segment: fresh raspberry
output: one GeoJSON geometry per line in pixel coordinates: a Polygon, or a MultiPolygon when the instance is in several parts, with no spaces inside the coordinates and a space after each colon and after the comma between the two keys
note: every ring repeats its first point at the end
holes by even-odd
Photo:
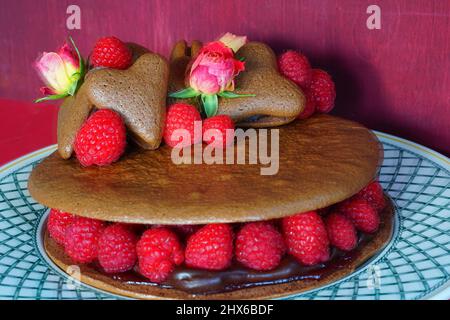
{"type": "Polygon", "coordinates": [[[286,248],[283,237],[272,224],[265,222],[256,222],[254,223],[247,223],[241,228],[236,237],[235,250],[237,261],[249,268],[257,270],[271,270],[275,268],[279,265],[280,261],[286,250],[286,248]]]}
{"type": "Polygon", "coordinates": [[[144,232],[138,242],[136,247],[139,263],[139,267],[140,273],[155,283],[160,283],[166,280],[176,265],[180,265],[184,260],[184,256],[183,249],[175,233],[167,228],[161,227],[149,229],[144,232]]]}
{"type": "Polygon", "coordinates": [[[351,220],[342,214],[337,212],[332,212],[326,217],[325,221],[329,240],[330,240],[330,244],[341,250],[345,251],[349,251],[355,248],[357,243],[357,235],[356,230],[351,220]]]}
{"type": "Polygon", "coordinates": [[[123,121],[119,115],[113,111],[107,109],[103,109],[96,112],[89,117],[78,132],[75,139],[74,150],[79,161],[84,166],[96,165],[101,166],[108,165],[118,160],[125,150],[126,144],[126,130],[123,121]]]}
{"type": "Polygon", "coordinates": [[[218,116],[211,117],[204,120],[203,125],[203,141],[209,145],[216,147],[222,148],[233,144],[234,138],[234,124],[232,120],[229,116],[225,115],[216,115],[218,116]]]}
{"type": "Polygon", "coordinates": [[[313,115],[315,111],[315,103],[313,98],[309,89],[305,89],[307,90],[304,90],[305,98],[305,106],[302,112],[298,115],[298,119],[306,119],[313,115]]]}
{"type": "Polygon", "coordinates": [[[65,241],[65,233],[68,226],[73,222],[74,218],[73,214],[68,213],[55,209],[51,209],[49,215],[47,224],[47,228],[50,235],[57,243],[63,245],[65,241]]]}
{"type": "Polygon", "coordinates": [[[164,134],[164,142],[171,147],[185,147],[201,142],[202,139],[201,132],[194,131],[195,121],[201,121],[201,116],[197,109],[192,105],[181,103],[177,103],[170,106],[167,113],[164,134]],[[182,139],[183,132],[178,132],[178,138],[173,137],[174,131],[179,129],[186,130],[190,134],[190,139],[182,139]]]}
{"type": "Polygon", "coordinates": [[[72,224],[67,227],[65,235],[65,252],[70,258],[76,262],[83,263],[88,263],[94,261],[98,255],[98,241],[105,225],[103,221],[87,218],[77,216],[74,219],[72,224]]]}
{"type": "Polygon", "coordinates": [[[301,263],[305,265],[314,265],[329,260],[329,242],[325,225],[320,216],[314,211],[299,213],[293,216],[283,218],[282,223],[285,240],[288,248],[288,252],[293,256],[301,263]]]}
{"type": "Polygon", "coordinates": [[[361,198],[367,200],[376,210],[380,211],[384,208],[386,204],[385,202],[384,193],[382,187],[378,181],[374,181],[361,190],[358,194],[355,195],[355,198],[361,198]]]}
{"type": "Polygon", "coordinates": [[[227,224],[208,224],[195,233],[188,239],[185,253],[186,265],[191,267],[210,270],[221,270],[230,266],[233,254],[233,232],[231,226],[227,224]]]}
{"type": "Polygon", "coordinates": [[[348,217],[354,224],[357,229],[363,232],[370,233],[375,232],[378,228],[380,223],[380,219],[378,213],[374,207],[367,201],[363,199],[354,198],[345,201],[338,206],[338,210],[348,217]]]}
{"type": "Polygon", "coordinates": [[[136,251],[136,244],[137,240],[135,235],[128,227],[121,224],[113,224],[104,229],[98,241],[98,261],[106,273],[115,273],[124,272],[130,270],[134,267],[137,258],[136,251]]]}
{"type": "Polygon", "coordinates": [[[128,68],[131,64],[132,60],[132,53],[125,43],[115,37],[105,37],[97,40],[92,53],[91,57],[91,61],[94,67],[107,67],[117,69],[124,69],[128,68]]]}
{"type": "Polygon", "coordinates": [[[336,95],[335,86],[333,81],[330,75],[326,72],[320,69],[312,69],[312,77],[310,87],[311,93],[315,103],[316,111],[322,113],[326,113],[330,112],[333,108],[336,95]]]}
{"type": "Polygon", "coordinates": [[[303,89],[305,89],[309,87],[311,80],[311,67],[307,57],[302,54],[292,50],[289,50],[281,55],[278,59],[278,63],[279,69],[282,74],[289,79],[294,82],[303,89]]]}

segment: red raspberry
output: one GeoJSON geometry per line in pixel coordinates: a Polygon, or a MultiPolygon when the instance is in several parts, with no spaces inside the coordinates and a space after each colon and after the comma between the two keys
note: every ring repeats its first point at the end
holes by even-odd
{"type": "Polygon", "coordinates": [[[220,270],[225,269],[230,266],[233,254],[233,232],[231,226],[227,224],[208,224],[195,233],[188,239],[185,253],[186,265],[191,267],[212,270],[220,270]]]}
{"type": "Polygon", "coordinates": [[[94,67],[106,67],[118,69],[124,69],[128,68],[131,64],[132,60],[132,53],[125,43],[115,37],[105,37],[97,40],[91,55],[91,61],[94,67]]]}
{"type": "Polygon", "coordinates": [[[47,225],[48,231],[51,237],[59,244],[63,245],[65,241],[65,233],[68,226],[73,222],[74,218],[73,214],[68,213],[55,209],[51,209],[49,215],[47,225]]]}
{"type": "Polygon", "coordinates": [[[225,115],[216,115],[218,116],[211,117],[204,120],[203,125],[203,141],[209,145],[216,147],[222,148],[233,144],[234,140],[234,124],[232,120],[229,116],[225,115]],[[208,132],[208,137],[206,134],[208,130],[212,130],[208,132]]]}
{"type": "Polygon", "coordinates": [[[303,89],[305,89],[309,87],[311,80],[311,67],[309,62],[307,58],[302,54],[292,50],[289,50],[281,55],[278,59],[278,64],[281,74],[282,74],[289,79],[294,82],[303,89]]]}
{"type": "Polygon", "coordinates": [[[201,132],[195,132],[194,129],[195,125],[195,121],[201,121],[201,116],[197,109],[193,106],[188,104],[181,103],[177,103],[170,106],[167,113],[165,126],[164,133],[164,142],[171,147],[185,147],[201,142],[202,139],[201,132]],[[187,131],[190,135],[190,140],[183,140],[182,137],[175,139],[175,137],[172,138],[174,131],[180,129],[188,130],[187,131]]]}
{"type": "Polygon", "coordinates": [[[380,211],[386,206],[383,189],[378,181],[374,181],[361,190],[358,194],[355,195],[355,198],[361,198],[367,200],[373,207],[379,211],[380,211]]]}
{"type": "Polygon", "coordinates": [[[354,224],[357,229],[363,232],[370,233],[375,232],[378,228],[380,223],[380,219],[378,213],[374,207],[367,201],[363,199],[354,198],[349,200],[345,201],[338,206],[338,210],[348,217],[354,224]]]}
{"type": "Polygon", "coordinates": [[[311,90],[305,89],[304,92],[306,101],[305,103],[305,107],[302,112],[298,115],[298,119],[306,119],[313,115],[315,111],[315,103],[310,91],[311,90]]]}
{"type": "Polygon", "coordinates": [[[164,227],[159,227],[157,228],[149,229],[144,232],[137,244],[137,252],[139,263],[139,269],[141,274],[148,278],[153,282],[160,283],[166,280],[176,265],[180,265],[184,260],[184,256],[183,249],[175,233],[164,227]]]}
{"type": "Polygon", "coordinates": [[[126,144],[126,131],[125,126],[120,116],[112,110],[103,109],[96,112],[89,117],[78,132],[75,139],[74,150],[79,161],[84,166],[96,165],[101,166],[108,165],[118,160],[125,150],[126,144]]]}
{"type": "Polygon", "coordinates": [[[83,263],[88,263],[94,261],[98,255],[98,241],[105,225],[103,221],[82,217],[75,217],[72,224],[67,227],[65,235],[65,252],[70,258],[76,262],[83,263]]]}
{"type": "Polygon", "coordinates": [[[285,240],[288,248],[288,252],[293,256],[301,263],[305,265],[314,265],[329,260],[329,242],[325,225],[320,216],[314,211],[300,213],[289,217],[283,218],[282,223],[285,240]]]}
{"type": "Polygon", "coordinates": [[[236,236],[235,249],[237,261],[249,268],[257,270],[271,270],[275,268],[279,265],[280,261],[286,250],[286,248],[283,237],[272,224],[265,222],[246,223],[236,236]]]}
{"type": "Polygon", "coordinates": [[[335,87],[334,83],[332,79],[328,73],[322,70],[318,69],[312,69],[312,77],[310,87],[311,93],[314,100],[316,106],[316,110],[321,113],[326,113],[330,112],[333,108],[336,95],[335,87]]]}
{"type": "Polygon", "coordinates": [[[98,241],[98,261],[106,273],[113,273],[124,272],[130,270],[134,267],[137,258],[136,251],[136,244],[137,240],[135,234],[127,227],[122,224],[113,224],[104,229],[98,241]]]}
{"type": "Polygon", "coordinates": [[[341,250],[345,251],[349,251],[355,248],[357,243],[357,235],[356,230],[351,220],[342,214],[337,212],[333,212],[327,216],[325,221],[330,242],[330,244],[341,250]]]}

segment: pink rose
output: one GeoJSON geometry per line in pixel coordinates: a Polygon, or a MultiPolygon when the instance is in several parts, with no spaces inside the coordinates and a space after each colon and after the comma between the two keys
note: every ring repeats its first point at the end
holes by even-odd
{"type": "Polygon", "coordinates": [[[193,62],[189,76],[189,83],[191,88],[203,94],[216,94],[225,91],[234,91],[234,77],[245,69],[244,63],[234,58],[233,50],[220,41],[216,41],[207,44],[201,49],[197,57],[193,62]]]}
{"type": "Polygon", "coordinates": [[[46,87],[41,87],[41,92],[46,95],[53,94],[59,95],[68,94],[76,84],[80,77],[80,68],[79,59],[77,55],[66,42],[57,52],[44,52],[37,60],[34,65],[40,76],[46,85],[46,87]]]}
{"type": "Polygon", "coordinates": [[[243,62],[234,58],[234,53],[238,51],[247,41],[247,37],[243,36],[236,36],[230,33],[227,33],[217,41],[211,42],[202,47],[196,57],[187,68],[188,73],[186,79],[187,88],[169,94],[169,97],[181,99],[200,97],[204,112],[207,117],[211,117],[217,114],[219,98],[227,98],[251,97],[255,94],[240,94],[234,93],[234,78],[246,68],[243,62]]]}

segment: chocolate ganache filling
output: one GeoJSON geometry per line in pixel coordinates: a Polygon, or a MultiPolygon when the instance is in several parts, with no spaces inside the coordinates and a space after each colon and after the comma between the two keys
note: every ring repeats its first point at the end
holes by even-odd
{"type": "MultiPolygon", "coordinates": [[[[366,234],[359,235],[358,247],[350,252],[346,252],[332,248],[330,258],[327,262],[311,266],[306,266],[302,265],[289,255],[284,258],[276,269],[269,271],[259,271],[248,269],[237,262],[233,262],[232,266],[226,270],[218,271],[212,271],[190,268],[183,265],[176,268],[167,281],[161,284],[157,284],[142,276],[135,270],[124,273],[111,275],[113,279],[118,280],[130,285],[148,285],[159,286],[165,288],[181,290],[193,294],[208,294],[226,292],[246,288],[263,285],[284,283],[297,280],[314,279],[318,280],[330,273],[338,269],[343,268],[359,255],[359,248],[370,241],[373,236],[366,234]]],[[[95,266],[101,272],[100,266],[95,266]]]]}
{"type": "MultiPolygon", "coordinates": [[[[302,265],[289,255],[286,255],[277,268],[269,271],[258,271],[249,269],[234,261],[228,269],[220,271],[212,271],[190,268],[184,265],[176,267],[174,271],[164,283],[158,284],[152,282],[148,279],[139,274],[138,270],[135,270],[123,273],[110,275],[114,280],[122,282],[128,285],[153,286],[164,288],[180,290],[192,294],[209,294],[226,292],[259,286],[285,283],[293,281],[306,280],[319,280],[331,274],[337,270],[346,268],[354,261],[358,258],[366,246],[376,238],[377,233],[372,234],[362,233],[358,233],[358,245],[354,250],[347,252],[342,251],[332,247],[330,251],[330,258],[327,262],[311,266],[302,265]]],[[[385,229],[381,226],[391,221],[386,217],[393,214],[393,207],[389,200],[388,204],[380,215],[381,224],[380,229],[385,229]]],[[[100,266],[97,263],[94,268],[103,273],[100,266]]],[[[392,223],[388,230],[392,235],[392,223]]]]}
{"type": "MultiPolygon", "coordinates": [[[[391,238],[394,224],[394,207],[392,201],[386,197],[387,206],[380,213],[380,225],[378,231],[372,234],[359,233],[357,247],[351,251],[345,252],[331,247],[329,260],[323,263],[311,266],[302,265],[292,257],[288,255],[284,257],[278,267],[269,271],[256,271],[243,266],[235,260],[227,270],[213,271],[190,268],[184,265],[176,267],[167,280],[160,284],[154,283],[140,274],[137,268],[124,273],[109,274],[104,271],[98,262],[81,266],[84,275],[98,281],[105,282],[102,278],[106,277],[110,279],[109,284],[125,290],[132,290],[134,286],[137,292],[143,292],[144,288],[172,289],[192,295],[205,295],[226,293],[242,289],[247,289],[270,285],[285,284],[304,281],[308,289],[315,286],[311,283],[325,284],[336,279],[337,274],[344,275],[349,274],[366,262],[384,248],[391,238]]],[[[46,250],[50,250],[51,257],[59,256],[64,262],[63,266],[71,263],[70,258],[66,256],[59,245],[46,233],[46,250]]]]}

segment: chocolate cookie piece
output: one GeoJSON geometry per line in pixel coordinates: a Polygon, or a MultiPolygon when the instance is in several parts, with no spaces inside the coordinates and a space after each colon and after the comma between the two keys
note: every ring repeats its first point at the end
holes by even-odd
{"type": "MultiPolygon", "coordinates": [[[[279,73],[275,54],[268,45],[258,42],[249,42],[236,53],[237,58],[245,58],[246,68],[236,79],[236,93],[242,94],[255,93],[256,97],[246,97],[231,99],[220,98],[218,114],[229,115],[239,127],[272,127],[288,123],[294,120],[303,109],[305,104],[305,97],[299,88],[292,82],[284,77],[279,73]]],[[[192,56],[192,52],[196,52],[199,42],[193,42],[194,50],[187,49],[185,41],[181,41],[176,44],[173,49],[170,64],[171,64],[170,93],[186,88],[185,73],[192,56]]],[[[182,101],[198,105],[198,99],[187,99],[182,101]]]]}
{"type": "Polygon", "coordinates": [[[87,118],[92,110],[92,106],[84,90],[84,86],[82,85],[76,95],[65,98],[64,102],[60,107],[58,114],[57,132],[58,152],[63,159],[67,159],[71,157],[76,134],[87,118]]]}
{"type": "Polygon", "coordinates": [[[145,47],[136,43],[128,42],[130,43],[126,43],[127,47],[132,51],[132,59],[133,63],[141,56],[144,54],[149,53],[151,52],[145,47]]]}
{"type": "Polygon", "coordinates": [[[303,109],[305,104],[305,97],[299,88],[291,81],[282,76],[278,71],[276,56],[270,47],[264,43],[256,42],[250,42],[237,51],[237,58],[245,58],[246,70],[239,75],[236,80],[236,88],[235,92],[240,94],[251,93],[255,94],[255,97],[251,97],[232,99],[220,99],[218,114],[222,114],[229,115],[240,127],[269,127],[276,126],[288,123],[294,120],[303,109]]]}
{"type": "Polygon", "coordinates": [[[106,68],[97,68],[88,72],[84,82],[75,96],[66,99],[61,108],[58,118],[58,151],[65,160],[71,156],[76,133],[88,116],[92,109],[110,109],[116,111],[122,116],[130,134],[139,145],[146,149],[157,149],[161,143],[165,114],[167,89],[169,73],[168,61],[156,54],[143,52],[142,48],[135,52],[138,57],[132,66],[126,70],[118,70],[106,68]]]}
{"type": "MultiPolygon", "coordinates": [[[[39,164],[31,173],[28,187],[32,196],[43,205],[80,215],[104,220],[156,224],[193,224],[266,220],[324,207],[348,198],[364,187],[375,177],[382,158],[382,149],[375,135],[361,125],[351,121],[327,115],[317,115],[303,121],[297,121],[279,128],[279,171],[274,175],[261,175],[261,169],[270,165],[256,164],[194,164],[175,165],[171,158],[172,149],[166,145],[152,152],[137,148],[124,155],[120,161],[109,166],[82,168],[76,159],[64,160],[56,155],[52,155],[39,164]]],[[[249,147],[245,151],[248,160],[249,147]]],[[[236,155],[239,146],[234,146],[236,155]]]]}
{"type": "MultiPolygon", "coordinates": [[[[380,227],[376,234],[366,243],[362,243],[351,253],[350,258],[336,264],[331,263],[329,267],[320,272],[320,276],[310,277],[285,283],[263,285],[237,289],[233,291],[213,293],[207,295],[190,293],[172,288],[165,288],[143,282],[130,283],[122,280],[118,277],[113,277],[102,272],[90,265],[80,265],[81,274],[81,281],[87,284],[114,294],[140,299],[198,299],[202,300],[209,299],[265,299],[281,297],[306,291],[321,287],[348,276],[369,259],[382,250],[390,240],[392,236],[395,217],[395,211],[391,200],[387,199],[387,205],[380,215],[380,227]]],[[[45,233],[44,238],[44,247],[51,260],[63,271],[67,270],[73,263],[69,257],[64,253],[63,247],[59,245],[45,233]]],[[[218,279],[212,282],[217,286],[218,279]]]]}
{"type": "MultiPolygon", "coordinates": [[[[196,57],[198,53],[202,46],[202,43],[196,40],[192,41],[189,47],[186,41],[182,40],[176,43],[173,48],[170,57],[170,65],[169,88],[169,92],[175,92],[183,89],[189,84],[186,81],[186,74],[188,66],[191,60],[196,57]]],[[[198,101],[196,98],[188,99],[180,99],[168,98],[168,104],[177,103],[186,103],[198,106],[198,101]]]]}

